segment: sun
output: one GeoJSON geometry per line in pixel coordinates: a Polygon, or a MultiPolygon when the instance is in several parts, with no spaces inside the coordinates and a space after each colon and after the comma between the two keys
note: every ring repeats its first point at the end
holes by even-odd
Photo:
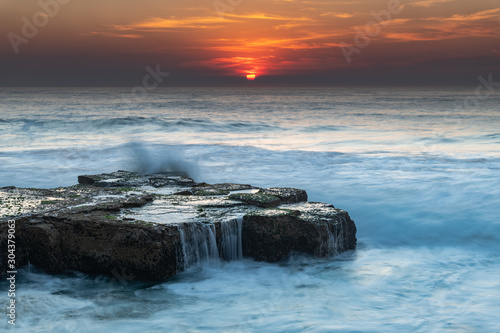
{"type": "Polygon", "coordinates": [[[250,74],[246,75],[247,80],[255,80],[256,76],[255,74],[250,74]]]}

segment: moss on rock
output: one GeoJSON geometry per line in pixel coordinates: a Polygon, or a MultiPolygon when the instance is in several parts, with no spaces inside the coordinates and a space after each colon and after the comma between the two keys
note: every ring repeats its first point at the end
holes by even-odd
{"type": "Polygon", "coordinates": [[[281,202],[279,198],[275,196],[263,193],[236,193],[229,195],[229,200],[235,200],[244,202],[247,204],[254,205],[260,207],[268,208],[271,207],[275,207],[281,204],[281,202]]]}

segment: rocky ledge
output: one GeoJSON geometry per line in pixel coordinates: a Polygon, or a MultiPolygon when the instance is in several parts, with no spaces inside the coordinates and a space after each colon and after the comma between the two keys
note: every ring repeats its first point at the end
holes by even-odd
{"type": "Polygon", "coordinates": [[[79,185],[53,189],[24,189],[9,187],[0,189],[0,269],[3,274],[8,270],[8,220],[15,220],[16,263],[17,269],[29,263],[54,273],[72,270],[93,274],[122,275],[145,280],[164,280],[193,265],[249,257],[262,261],[277,262],[285,258],[295,251],[320,257],[331,256],[356,248],[356,228],[348,213],[329,204],[308,202],[306,191],[290,188],[258,188],[250,185],[197,183],[183,173],[165,173],[146,175],[125,171],[78,177],[79,185]]]}

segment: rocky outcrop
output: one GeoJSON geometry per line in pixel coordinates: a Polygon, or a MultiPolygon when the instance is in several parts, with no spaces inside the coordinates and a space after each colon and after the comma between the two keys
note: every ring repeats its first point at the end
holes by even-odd
{"type": "Polygon", "coordinates": [[[261,211],[245,215],[243,219],[243,254],[261,261],[276,262],[285,258],[292,252],[306,253],[320,257],[331,256],[352,249],[356,248],[356,228],[354,223],[346,212],[336,209],[331,205],[319,203],[304,203],[303,205],[265,211],[261,211]]]}
{"type": "Polygon", "coordinates": [[[16,220],[16,260],[17,268],[30,263],[53,273],[74,270],[92,274],[125,275],[129,278],[149,280],[164,280],[192,265],[215,260],[235,260],[245,256],[264,261],[275,262],[284,259],[293,252],[306,253],[320,257],[330,256],[356,248],[356,227],[346,212],[325,204],[307,202],[307,194],[303,190],[287,188],[258,189],[249,185],[196,183],[185,174],[165,173],[144,176],[133,172],[119,171],[114,173],[79,177],[79,185],[51,190],[6,188],[0,189],[0,224],[1,272],[7,272],[7,220],[16,220]]]}
{"type": "MultiPolygon", "coordinates": [[[[139,279],[156,280],[164,280],[176,273],[176,250],[180,241],[177,228],[170,226],[163,226],[159,228],[141,224],[129,224],[107,221],[100,212],[93,212],[85,215],[85,219],[80,215],[64,215],[59,217],[47,216],[38,216],[16,220],[17,256],[17,266],[23,266],[29,262],[34,265],[43,268],[51,273],[61,273],[67,270],[75,270],[87,273],[104,274],[111,275],[114,270],[125,269],[126,273],[139,279]]],[[[4,229],[2,225],[2,235],[4,229]]]]}

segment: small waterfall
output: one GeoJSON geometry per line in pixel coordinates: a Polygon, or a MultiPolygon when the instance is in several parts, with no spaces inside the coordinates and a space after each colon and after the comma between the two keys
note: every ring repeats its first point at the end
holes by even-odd
{"type": "Polygon", "coordinates": [[[207,224],[195,222],[191,223],[184,223],[179,225],[178,228],[180,235],[182,247],[180,257],[178,254],[178,266],[185,269],[197,264],[212,264],[220,262],[215,233],[215,226],[212,224],[207,224]]]}
{"type": "Polygon", "coordinates": [[[345,250],[346,245],[344,237],[345,237],[344,232],[347,222],[344,216],[340,216],[339,221],[335,224],[331,223],[327,223],[325,226],[327,230],[327,234],[328,234],[326,242],[321,245],[320,249],[320,253],[321,253],[327,256],[337,255],[345,250]],[[323,248],[325,249],[323,252],[323,248]]]}
{"type": "Polygon", "coordinates": [[[179,224],[178,229],[180,234],[181,246],[178,251],[177,258],[177,265],[180,270],[184,270],[192,266],[202,264],[215,264],[220,263],[220,258],[231,261],[242,259],[242,230],[243,218],[241,217],[220,223],[220,244],[217,244],[215,225],[206,223],[194,222],[179,224]]]}
{"type": "Polygon", "coordinates": [[[243,258],[242,249],[242,228],[243,220],[242,216],[237,218],[221,224],[221,257],[226,260],[239,260],[243,258]]]}

